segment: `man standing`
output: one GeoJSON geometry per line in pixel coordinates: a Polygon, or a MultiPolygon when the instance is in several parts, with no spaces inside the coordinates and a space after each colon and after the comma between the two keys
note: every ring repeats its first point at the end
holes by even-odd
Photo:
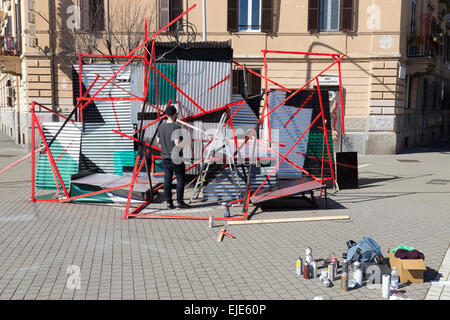
{"type": "Polygon", "coordinates": [[[168,209],[174,209],[175,207],[173,203],[171,187],[174,173],[175,173],[177,181],[177,208],[181,209],[191,207],[184,202],[185,174],[185,165],[183,162],[182,157],[183,139],[181,131],[181,126],[176,122],[177,118],[177,109],[171,104],[165,111],[168,120],[160,125],[157,135],[157,143],[161,145],[162,164],[164,171],[164,191],[168,209]]]}

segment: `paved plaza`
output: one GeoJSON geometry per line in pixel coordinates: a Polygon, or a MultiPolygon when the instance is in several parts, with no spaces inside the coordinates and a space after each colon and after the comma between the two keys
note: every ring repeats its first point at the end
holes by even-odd
{"type": "MultiPolygon", "coordinates": [[[[326,299],[382,299],[380,289],[361,288],[345,292],[340,290],[339,281],[331,288],[325,288],[318,279],[304,280],[295,274],[295,259],[305,255],[305,248],[311,245],[314,257],[320,261],[334,254],[340,259],[347,240],[357,241],[369,236],[379,243],[386,257],[389,248],[394,248],[401,244],[413,246],[425,254],[427,270],[424,284],[401,285],[401,290],[411,299],[450,299],[449,279],[450,255],[449,251],[450,235],[450,145],[392,156],[359,156],[360,189],[355,190],[329,191],[329,210],[295,209],[299,201],[283,200],[270,207],[255,210],[252,219],[266,219],[348,215],[351,219],[346,221],[310,222],[228,226],[227,230],[237,239],[226,238],[220,243],[215,242],[221,226],[210,229],[207,221],[136,219],[122,220],[124,208],[117,206],[82,204],[70,204],[30,203],[30,159],[0,175],[0,299],[250,299],[312,299],[318,295],[326,299]],[[68,270],[79,270],[80,279],[79,288],[68,285],[68,270]]],[[[0,169],[28,153],[0,134],[0,169]]],[[[190,215],[223,216],[223,207],[200,205],[183,212],[190,215]]],[[[160,203],[149,207],[145,212],[169,214],[160,203]]],[[[232,214],[240,214],[241,208],[232,208],[232,214]]],[[[319,204],[323,209],[323,201],[319,199],[319,204]]]]}

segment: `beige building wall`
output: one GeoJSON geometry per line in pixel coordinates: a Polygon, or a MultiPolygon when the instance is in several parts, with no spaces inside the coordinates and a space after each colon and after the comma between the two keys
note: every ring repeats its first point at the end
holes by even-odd
{"type": "MultiPolygon", "coordinates": [[[[449,79],[449,70],[442,58],[437,57],[430,59],[426,57],[412,58],[407,55],[411,13],[411,0],[356,0],[354,32],[323,32],[312,34],[307,31],[308,11],[308,1],[274,0],[273,23],[273,32],[268,34],[260,32],[245,32],[231,33],[227,31],[227,0],[207,0],[207,41],[232,41],[235,60],[251,68],[263,69],[262,49],[273,50],[324,52],[346,54],[342,65],[347,135],[344,140],[343,150],[387,154],[403,150],[405,137],[412,137],[411,145],[421,141],[414,138],[419,134],[414,126],[424,122],[417,103],[422,79],[426,77],[431,81],[449,79]],[[407,85],[404,72],[411,77],[411,109],[405,110],[407,85]],[[404,128],[407,121],[412,128],[404,128]]],[[[80,30],[72,28],[77,12],[73,9],[79,7],[81,0],[58,0],[49,8],[49,1],[33,1],[34,8],[28,8],[28,1],[21,0],[23,49],[21,57],[21,75],[15,81],[19,84],[18,97],[19,105],[13,106],[16,112],[26,111],[33,100],[64,113],[69,113],[73,107],[72,64],[77,63],[77,52],[101,54],[109,53],[104,44],[108,34],[103,33],[87,36],[80,30]]],[[[149,17],[149,35],[159,29],[159,0],[105,0],[105,24],[116,33],[114,54],[128,52],[122,45],[126,38],[123,17],[133,16],[137,23],[132,27],[135,38],[143,39],[144,17],[149,17]]],[[[292,55],[268,54],[268,77],[287,87],[298,88],[331,63],[332,59],[292,55]]],[[[189,13],[185,20],[195,25],[198,32],[196,41],[201,41],[203,35],[202,12],[202,0],[184,0],[184,9],[196,3],[198,7],[189,13]]],[[[420,31],[420,17],[432,7],[435,18],[442,7],[437,0],[417,0],[417,23],[420,31]]],[[[86,63],[95,62],[111,63],[107,60],[85,59],[86,63]]],[[[325,75],[337,75],[337,67],[332,67],[325,75]]],[[[0,74],[0,89],[4,80],[12,75],[0,74]]],[[[167,41],[166,36],[160,35],[157,41],[167,41]]],[[[116,59],[116,63],[124,62],[116,59]]],[[[422,142],[430,142],[425,138],[422,142]]]]}
{"type": "MultiPolygon", "coordinates": [[[[347,133],[343,149],[365,153],[389,154],[402,151],[404,135],[410,134],[402,130],[405,108],[406,82],[401,72],[406,68],[408,59],[407,52],[411,15],[411,1],[407,0],[377,1],[365,0],[356,1],[355,18],[355,32],[321,32],[313,35],[307,31],[308,11],[308,1],[283,1],[274,1],[274,32],[270,34],[255,32],[244,32],[231,34],[227,31],[227,1],[207,1],[207,32],[208,40],[223,41],[231,38],[236,60],[248,66],[263,69],[262,49],[273,50],[324,52],[347,54],[342,64],[343,85],[345,89],[345,118],[347,133]]],[[[268,54],[268,77],[289,88],[299,88],[326,67],[333,60],[310,57],[276,54],[268,54]]],[[[417,11],[417,27],[420,31],[421,15],[429,10],[430,5],[435,8],[433,15],[438,16],[439,0],[427,1],[418,0],[417,11]]],[[[202,2],[187,1],[187,6],[198,3],[199,9],[189,14],[189,21],[196,25],[199,32],[203,33],[202,16],[202,2]]],[[[442,68],[441,77],[449,78],[448,65],[442,68]]],[[[336,67],[326,72],[327,75],[338,75],[336,67]]],[[[442,59],[436,58],[437,63],[443,64],[442,59]]],[[[419,58],[424,61],[429,58],[419,58]]]]}

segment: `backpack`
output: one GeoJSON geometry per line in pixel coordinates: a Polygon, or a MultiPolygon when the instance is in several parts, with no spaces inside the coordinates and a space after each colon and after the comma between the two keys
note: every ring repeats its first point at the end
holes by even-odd
{"type": "Polygon", "coordinates": [[[372,239],[367,237],[358,242],[357,243],[351,240],[347,242],[348,249],[347,256],[347,260],[349,264],[358,261],[363,263],[366,262],[374,261],[378,263],[380,262],[382,255],[380,246],[372,239]]]}

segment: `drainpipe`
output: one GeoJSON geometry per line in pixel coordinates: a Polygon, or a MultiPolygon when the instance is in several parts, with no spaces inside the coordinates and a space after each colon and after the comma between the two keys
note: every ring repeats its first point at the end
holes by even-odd
{"type": "Polygon", "coordinates": [[[24,145],[25,145],[25,141],[23,140],[22,139],[21,134],[22,136],[21,123],[21,118],[20,114],[21,110],[20,87],[20,77],[18,76],[16,76],[16,91],[17,115],[17,127],[18,141],[22,142],[20,143],[24,145]]]}
{"type": "Polygon", "coordinates": [[[203,12],[203,41],[206,42],[207,40],[207,27],[206,22],[207,24],[206,15],[206,0],[203,0],[202,6],[203,12]]]}
{"type": "MultiPolygon", "coordinates": [[[[51,82],[51,86],[52,104],[51,109],[57,112],[61,111],[58,109],[59,101],[57,89],[58,89],[58,73],[56,59],[56,15],[55,0],[48,0],[49,16],[49,35],[50,55],[50,66],[51,82]]],[[[52,114],[52,122],[58,122],[59,120],[58,115],[52,114]]]]}

